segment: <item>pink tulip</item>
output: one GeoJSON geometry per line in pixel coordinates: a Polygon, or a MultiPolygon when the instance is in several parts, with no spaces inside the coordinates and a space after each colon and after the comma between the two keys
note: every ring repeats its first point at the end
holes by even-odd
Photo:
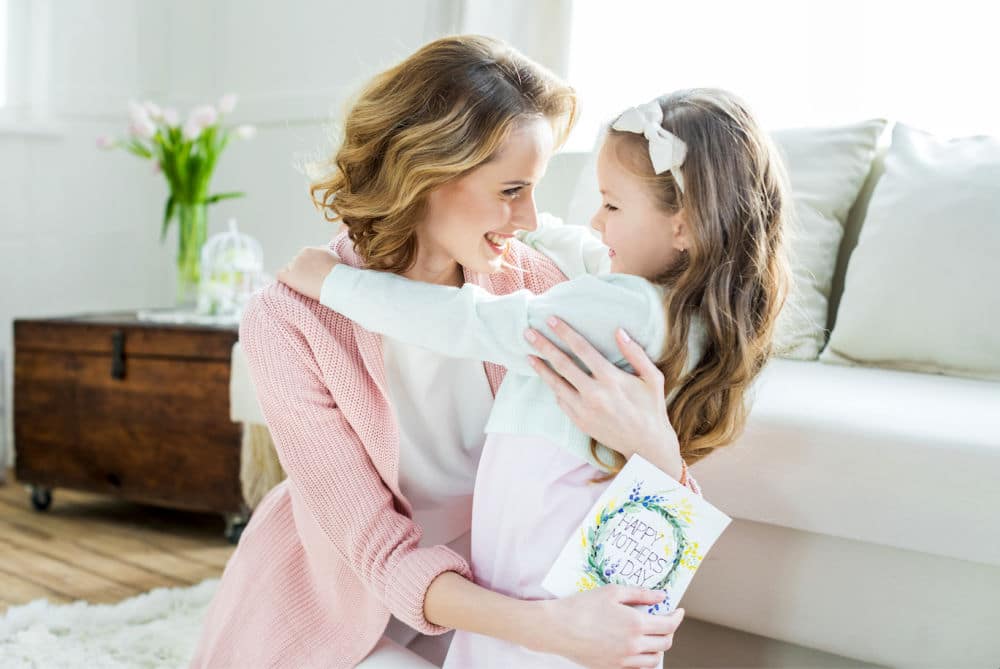
{"type": "Polygon", "coordinates": [[[175,127],[179,124],[179,115],[176,109],[172,108],[168,108],[163,111],[163,120],[168,126],[175,127]]]}
{"type": "Polygon", "coordinates": [[[150,119],[154,121],[159,121],[162,117],[162,111],[159,106],[152,102],[148,100],[144,102],[144,107],[150,119]]]}
{"type": "Polygon", "coordinates": [[[193,119],[189,119],[185,123],[182,129],[182,134],[185,139],[190,140],[196,139],[201,133],[203,127],[193,119]]]}
{"type": "Polygon", "coordinates": [[[129,130],[130,133],[135,136],[146,139],[152,139],[156,133],[156,125],[147,117],[135,119],[130,123],[129,130]]]}
{"type": "Polygon", "coordinates": [[[96,142],[98,148],[103,149],[111,149],[114,145],[114,140],[110,137],[106,135],[102,135],[97,138],[96,142]]]}
{"type": "Polygon", "coordinates": [[[238,98],[236,94],[230,93],[223,96],[218,103],[218,109],[220,113],[225,114],[232,113],[236,105],[238,98]]]}
{"type": "Polygon", "coordinates": [[[202,129],[216,123],[218,119],[218,113],[216,109],[210,105],[203,105],[192,110],[187,121],[197,123],[202,129]]]}
{"type": "Polygon", "coordinates": [[[136,127],[151,122],[147,110],[144,106],[133,100],[128,101],[129,109],[129,114],[131,126],[136,127]]]}
{"type": "Polygon", "coordinates": [[[241,125],[236,128],[235,132],[238,138],[244,140],[249,140],[256,136],[257,131],[254,125],[241,125]]]}

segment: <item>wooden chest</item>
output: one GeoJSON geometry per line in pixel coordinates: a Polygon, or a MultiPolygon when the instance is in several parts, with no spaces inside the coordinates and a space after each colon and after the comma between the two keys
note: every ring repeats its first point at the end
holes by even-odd
{"type": "Polygon", "coordinates": [[[134,312],[14,320],[14,381],[13,404],[17,480],[33,485],[32,500],[40,510],[49,506],[52,488],[63,487],[102,493],[140,502],[225,514],[231,523],[244,524],[247,512],[239,486],[241,427],[229,419],[230,352],[238,337],[237,327],[165,324],[137,320],[134,312]]]}

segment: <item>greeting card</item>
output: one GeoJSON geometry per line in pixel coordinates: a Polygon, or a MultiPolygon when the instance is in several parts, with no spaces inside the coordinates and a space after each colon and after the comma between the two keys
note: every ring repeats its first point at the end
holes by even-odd
{"type": "Polygon", "coordinates": [[[675,609],[707,552],[731,521],[730,517],[638,455],[633,455],[584,518],[576,532],[569,539],[542,583],[542,587],[558,598],[610,584],[618,584],[666,591],[668,597],[660,604],[641,607],[655,614],[667,614],[675,609]]]}

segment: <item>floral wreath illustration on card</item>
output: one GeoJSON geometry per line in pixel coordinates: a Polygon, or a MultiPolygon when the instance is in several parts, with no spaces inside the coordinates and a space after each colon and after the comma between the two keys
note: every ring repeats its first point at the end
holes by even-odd
{"type": "MultiPolygon", "coordinates": [[[[608,542],[621,541],[622,531],[617,532],[624,524],[626,530],[641,525],[642,539],[649,539],[647,546],[642,547],[642,555],[650,551],[647,562],[657,553],[649,549],[662,543],[663,558],[656,556],[662,576],[657,575],[653,585],[642,584],[641,587],[666,591],[667,599],[648,608],[650,614],[670,606],[669,589],[684,569],[695,572],[704,556],[699,551],[698,542],[690,540],[685,530],[691,527],[694,513],[689,500],[682,498],[679,503],[667,502],[667,490],[649,494],[642,494],[643,481],[636,481],[626,502],[616,506],[614,498],[597,513],[591,526],[581,530],[581,540],[586,556],[583,573],[577,584],[578,591],[584,591],[611,584],[637,585],[625,577],[636,577],[635,571],[625,574],[622,557],[606,555],[608,542]],[[656,518],[662,518],[670,528],[670,538],[650,525],[639,522],[638,515],[651,513],[656,518]],[[635,516],[631,523],[626,520],[628,516],[635,516]]],[[[635,542],[634,530],[628,540],[635,542]]],[[[628,566],[635,567],[629,560],[628,566]]]]}

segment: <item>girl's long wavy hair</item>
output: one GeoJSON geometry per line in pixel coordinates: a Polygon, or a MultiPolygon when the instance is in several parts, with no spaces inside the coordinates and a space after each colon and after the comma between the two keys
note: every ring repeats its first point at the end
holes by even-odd
{"type": "MultiPolygon", "coordinates": [[[[682,458],[690,465],[733,441],[743,432],[751,407],[748,399],[750,387],[771,355],[776,321],[792,285],[785,245],[786,230],[792,214],[787,172],[770,136],[761,129],[743,101],[731,92],[715,88],[682,89],[658,98],[664,116],[661,126],[687,143],[687,153],[681,168],[686,191],[681,192],[669,171],[655,175],[644,135],[610,129],[605,140],[623,167],[645,181],[661,209],[669,215],[684,210],[691,241],[690,248],[653,280],[666,288],[664,305],[668,325],[665,352],[657,364],[664,376],[664,395],[680,385],[668,408],[668,417],[679,439],[682,458]],[[695,313],[700,315],[707,332],[704,355],[683,379],[689,329],[695,313]]],[[[624,458],[617,452],[609,468],[615,474],[624,466],[624,458]]],[[[597,458],[597,443],[591,440],[591,453],[597,458]]]]}
{"type": "Polygon", "coordinates": [[[347,114],[339,148],[331,158],[308,166],[322,174],[309,185],[311,200],[329,222],[344,221],[355,248],[366,267],[400,273],[410,268],[416,259],[417,241],[415,230],[422,216],[430,190],[460,176],[491,159],[517,124],[530,117],[543,117],[552,123],[557,147],[563,143],[577,118],[576,92],[551,72],[500,40],[479,35],[458,35],[432,41],[400,63],[374,77],[360,93],[347,114]]]}

